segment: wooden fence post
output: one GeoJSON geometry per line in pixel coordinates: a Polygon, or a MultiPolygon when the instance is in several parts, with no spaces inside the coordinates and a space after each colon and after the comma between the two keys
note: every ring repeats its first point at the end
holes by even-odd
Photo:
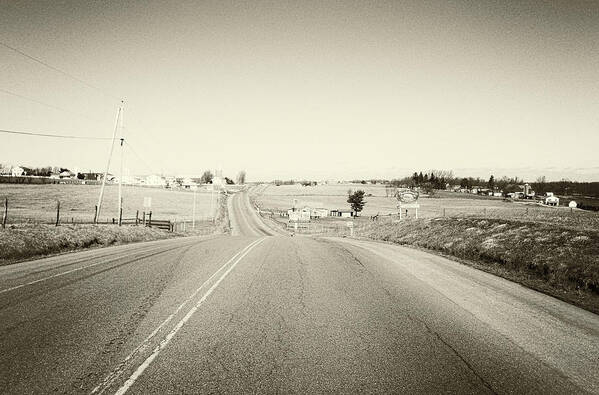
{"type": "Polygon", "coordinates": [[[119,217],[118,224],[120,226],[122,226],[122,214],[123,210],[121,206],[119,213],[119,217]]]}
{"type": "Polygon", "coordinates": [[[151,210],[149,213],[148,226],[151,226],[152,212],[151,210]]]}
{"type": "Polygon", "coordinates": [[[147,212],[143,211],[143,224],[145,227],[146,223],[146,213],[147,212]]]}
{"type": "Polygon", "coordinates": [[[4,203],[4,207],[2,223],[2,228],[5,228],[8,214],[8,199],[6,196],[4,203]]]}
{"type": "Polygon", "coordinates": [[[139,217],[138,219],[139,214],[139,210],[136,210],[136,214],[135,225],[137,226],[139,223],[139,217]]]}
{"type": "Polygon", "coordinates": [[[94,218],[93,223],[96,224],[97,224],[98,217],[97,219],[98,209],[97,211],[98,206],[96,204],[94,214],[94,218]]]}
{"type": "MultiPolygon", "coordinates": [[[[57,206],[56,221],[55,226],[59,226],[60,216],[60,202],[61,201],[57,200],[57,206]]],[[[67,221],[68,223],[68,218],[67,221]]]]}

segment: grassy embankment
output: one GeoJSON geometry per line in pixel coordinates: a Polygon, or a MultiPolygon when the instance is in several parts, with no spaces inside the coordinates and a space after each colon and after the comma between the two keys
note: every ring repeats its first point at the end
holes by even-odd
{"type": "Polygon", "coordinates": [[[125,226],[121,227],[110,225],[63,225],[56,227],[51,225],[37,224],[10,225],[5,229],[0,229],[0,265],[9,264],[35,257],[93,247],[103,247],[107,246],[175,237],[177,234],[164,231],[158,229],[140,226],[125,226]]]}
{"type": "Polygon", "coordinates": [[[6,229],[0,228],[0,265],[4,265],[41,257],[52,254],[68,252],[89,248],[100,247],[170,238],[174,237],[204,235],[219,233],[228,233],[229,229],[225,197],[220,195],[218,201],[215,222],[207,221],[198,221],[196,229],[191,229],[190,223],[184,232],[172,232],[141,226],[128,226],[77,224],[63,224],[57,227],[47,224],[24,223],[7,225],[6,229]]]}
{"type": "Polygon", "coordinates": [[[599,231],[595,230],[556,226],[552,224],[502,219],[466,218],[434,218],[436,219],[409,220],[398,223],[372,224],[360,230],[359,237],[424,248],[457,258],[466,263],[509,279],[593,311],[599,314],[599,231]]]}

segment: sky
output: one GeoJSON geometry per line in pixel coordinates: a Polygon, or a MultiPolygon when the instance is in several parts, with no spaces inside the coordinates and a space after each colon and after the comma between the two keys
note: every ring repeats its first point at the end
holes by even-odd
{"type": "MultiPolygon", "coordinates": [[[[163,173],[192,175],[219,168],[232,177],[244,168],[249,180],[389,178],[402,177],[417,170],[446,169],[463,176],[502,176],[599,181],[599,2],[595,1],[233,1],[104,1],[100,2],[0,0],[0,42],[45,62],[49,68],[0,44],[0,129],[93,137],[112,137],[119,100],[124,100],[123,136],[129,144],[124,151],[124,172],[134,174],[163,173]]],[[[53,139],[0,133],[0,163],[40,166],[49,165],[99,171],[106,167],[111,141],[53,139]]],[[[117,172],[120,152],[117,146],[110,171],[117,172]]]]}

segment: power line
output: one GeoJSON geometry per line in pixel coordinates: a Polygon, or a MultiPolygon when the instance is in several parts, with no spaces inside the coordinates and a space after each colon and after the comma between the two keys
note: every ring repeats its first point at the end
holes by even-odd
{"type": "Polygon", "coordinates": [[[124,142],[129,148],[134,155],[143,163],[147,170],[150,170],[150,172],[156,174],[161,174],[156,172],[155,172],[153,167],[148,164],[148,162],[143,159],[131,145],[126,139],[124,142]]]}
{"type": "Polygon", "coordinates": [[[50,69],[54,71],[64,75],[88,87],[97,91],[105,96],[109,97],[113,99],[122,100],[114,96],[105,92],[101,89],[96,86],[85,81],[67,72],[49,64],[46,62],[38,58],[28,54],[21,50],[11,46],[1,41],[0,40],[0,45],[21,55],[50,69]]]}
{"type": "Polygon", "coordinates": [[[90,137],[86,136],[66,135],[54,134],[46,133],[30,132],[20,131],[6,130],[0,129],[0,133],[12,134],[21,135],[36,136],[47,137],[67,139],[93,140],[112,140],[112,138],[106,137],[90,137]]]}
{"type": "Polygon", "coordinates": [[[13,92],[0,88],[0,92],[10,95],[42,105],[47,107],[65,112],[96,122],[104,122],[100,120],[71,110],[70,110],[57,106],[34,99],[17,93],[13,92]]]}

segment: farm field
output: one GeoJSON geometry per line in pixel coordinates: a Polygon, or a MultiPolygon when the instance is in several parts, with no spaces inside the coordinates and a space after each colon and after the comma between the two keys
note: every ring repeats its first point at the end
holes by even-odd
{"type": "MultiPolygon", "coordinates": [[[[52,223],[56,218],[56,204],[60,201],[61,222],[92,222],[100,190],[100,185],[78,185],[58,184],[36,185],[0,184],[0,198],[3,206],[4,199],[8,198],[9,206],[7,223],[52,223]]],[[[160,219],[182,221],[192,219],[193,201],[193,192],[189,191],[130,186],[123,186],[123,218],[134,218],[138,209],[141,214],[144,210],[144,197],[151,197],[151,210],[154,219],[160,219]]],[[[211,219],[217,204],[217,194],[214,195],[214,205],[212,201],[212,193],[205,190],[197,190],[196,195],[196,221],[211,219]]],[[[113,218],[118,218],[118,185],[106,185],[101,215],[99,220],[108,222],[113,218]]]]}
{"type": "MultiPolygon", "coordinates": [[[[551,224],[579,229],[599,229],[599,213],[580,210],[571,210],[564,207],[550,207],[538,205],[529,201],[505,201],[501,198],[480,197],[466,194],[441,191],[433,197],[422,196],[419,200],[420,208],[417,213],[420,218],[457,217],[476,217],[519,220],[551,224]]],[[[348,189],[354,190],[363,189],[366,193],[366,204],[359,221],[367,220],[372,216],[378,214],[381,218],[398,215],[397,200],[393,197],[387,197],[384,185],[342,184],[331,184],[306,187],[299,185],[283,185],[279,186],[269,185],[261,186],[254,190],[254,200],[264,210],[285,211],[293,206],[294,199],[296,199],[296,208],[305,206],[331,209],[349,209],[349,205],[346,201],[348,189]]],[[[413,212],[408,214],[413,217],[413,212]]]]}

